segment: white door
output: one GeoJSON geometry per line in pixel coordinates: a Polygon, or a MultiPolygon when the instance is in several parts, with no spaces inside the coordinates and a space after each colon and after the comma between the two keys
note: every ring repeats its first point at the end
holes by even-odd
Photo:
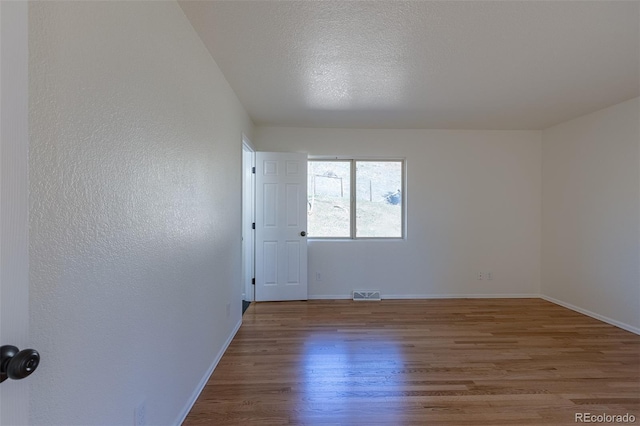
{"type": "MultiPolygon", "coordinates": [[[[0,1],[0,345],[13,345],[21,350],[29,347],[28,219],[28,12],[27,2],[0,1]]],[[[21,380],[7,380],[0,384],[0,425],[28,425],[29,383],[32,376],[21,380]]]]}
{"type": "Polygon", "coordinates": [[[307,300],[307,244],[306,237],[307,215],[307,154],[256,152],[256,286],[255,291],[256,301],[307,300]]]}

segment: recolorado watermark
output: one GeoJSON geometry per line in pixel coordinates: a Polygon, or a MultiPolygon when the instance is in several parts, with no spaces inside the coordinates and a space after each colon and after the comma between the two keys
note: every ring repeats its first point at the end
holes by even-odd
{"type": "Polygon", "coordinates": [[[583,412],[584,413],[575,413],[574,421],[577,423],[610,423],[614,424],[629,423],[635,423],[636,419],[634,415],[629,413],[621,414],[610,414],[604,413],[600,414],[583,412]]]}

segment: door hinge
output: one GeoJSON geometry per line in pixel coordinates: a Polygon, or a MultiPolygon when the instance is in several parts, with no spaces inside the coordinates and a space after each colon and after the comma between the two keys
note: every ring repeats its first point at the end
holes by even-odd
{"type": "Polygon", "coordinates": [[[254,223],[256,222],[252,223],[252,229],[256,230],[254,229],[256,229],[256,224],[254,223]]]}
{"type": "Polygon", "coordinates": [[[254,285],[255,285],[255,278],[252,278],[252,280],[251,284],[254,285]]]}
{"type": "Polygon", "coordinates": [[[256,172],[256,167],[252,167],[252,173],[255,174],[256,172]]]}

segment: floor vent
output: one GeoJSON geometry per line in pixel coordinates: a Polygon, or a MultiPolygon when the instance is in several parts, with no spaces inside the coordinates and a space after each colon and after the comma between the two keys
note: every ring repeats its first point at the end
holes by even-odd
{"type": "Polygon", "coordinates": [[[380,301],[381,299],[380,292],[378,291],[355,291],[354,289],[353,294],[353,300],[356,301],[380,301]]]}

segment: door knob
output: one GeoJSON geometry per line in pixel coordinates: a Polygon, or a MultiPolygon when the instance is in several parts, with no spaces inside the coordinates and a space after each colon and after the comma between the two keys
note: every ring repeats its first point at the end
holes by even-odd
{"type": "Polygon", "coordinates": [[[19,351],[17,347],[9,345],[0,346],[0,383],[9,378],[15,380],[22,379],[33,373],[39,364],[40,357],[38,352],[33,349],[27,349],[19,351]]]}
{"type": "Polygon", "coordinates": [[[303,238],[304,237],[306,236],[306,232],[305,231],[301,231],[300,234],[303,238]]]}

